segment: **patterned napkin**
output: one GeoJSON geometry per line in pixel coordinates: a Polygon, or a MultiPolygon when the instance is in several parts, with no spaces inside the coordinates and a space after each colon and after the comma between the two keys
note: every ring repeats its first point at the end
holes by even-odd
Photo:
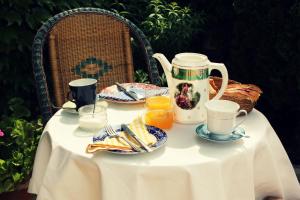
{"type": "MultiPolygon", "coordinates": [[[[119,150],[129,152],[133,151],[133,149],[123,140],[119,138],[113,138],[105,137],[104,141],[102,138],[104,138],[100,136],[94,138],[94,142],[93,144],[89,144],[86,150],[87,153],[93,153],[97,151],[98,150],[119,150]]],[[[139,138],[145,143],[149,146],[150,146],[156,143],[157,141],[156,137],[149,133],[141,117],[139,117],[135,119],[134,118],[133,122],[128,125],[129,127],[137,136],[139,138]]],[[[122,131],[118,133],[124,137],[126,137],[132,142],[138,146],[140,146],[140,144],[136,142],[133,138],[126,133],[122,131]]]]}
{"type": "MultiPolygon", "coordinates": [[[[109,99],[119,100],[124,101],[134,101],[134,100],[127,96],[127,95],[120,91],[113,91],[115,92],[107,91],[102,91],[99,95],[98,93],[98,98],[109,99]]],[[[146,95],[145,98],[151,96],[163,95],[168,93],[168,88],[164,87],[161,88],[155,89],[148,89],[147,92],[147,97],[146,95]]],[[[145,95],[145,89],[139,88],[131,88],[130,90],[134,92],[143,96],[144,95],[145,95]]]]}

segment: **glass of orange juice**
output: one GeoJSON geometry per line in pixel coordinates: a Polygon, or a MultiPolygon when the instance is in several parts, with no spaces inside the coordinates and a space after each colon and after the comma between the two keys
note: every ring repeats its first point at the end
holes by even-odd
{"type": "Polygon", "coordinates": [[[154,96],[146,98],[146,102],[145,104],[146,110],[144,118],[145,119],[145,123],[148,125],[154,126],[163,129],[168,129],[172,127],[173,121],[173,108],[172,103],[170,98],[166,96],[154,96]]]}

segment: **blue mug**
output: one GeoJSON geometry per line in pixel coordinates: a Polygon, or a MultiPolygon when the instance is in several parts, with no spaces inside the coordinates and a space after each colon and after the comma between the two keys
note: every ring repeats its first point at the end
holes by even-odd
{"type": "Polygon", "coordinates": [[[78,111],[79,108],[85,105],[92,104],[94,104],[96,99],[96,91],[97,81],[96,79],[88,78],[83,78],[81,79],[77,79],[70,82],[69,83],[70,92],[68,94],[68,99],[76,104],[76,110],[78,111]]]}

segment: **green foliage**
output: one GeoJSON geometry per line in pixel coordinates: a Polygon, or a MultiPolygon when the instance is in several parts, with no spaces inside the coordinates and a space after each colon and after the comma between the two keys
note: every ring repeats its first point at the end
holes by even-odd
{"type": "Polygon", "coordinates": [[[140,69],[138,70],[136,70],[134,76],[134,80],[135,82],[144,83],[150,83],[149,80],[148,72],[147,74],[144,70],[140,69]]]}
{"type": "Polygon", "coordinates": [[[40,118],[39,120],[30,122],[25,119],[30,116],[30,112],[23,104],[23,100],[18,98],[14,98],[9,101],[10,116],[2,116],[0,123],[0,130],[4,131],[4,136],[0,137],[0,193],[14,190],[17,186],[19,184],[28,179],[32,170],[33,162],[35,153],[38,143],[43,127],[40,118]]]}
{"type": "Polygon", "coordinates": [[[167,79],[165,73],[163,73],[160,77],[161,86],[167,87],[168,86],[167,81],[167,79]]]}
{"type": "MultiPolygon", "coordinates": [[[[148,74],[145,70],[141,69],[140,69],[136,71],[135,72],[134,76],[134,80],[135,82],[144,83],[150,83],[148,74]]],[[[165,74],[166,73],[161,73],[163,74],[159,77],[160,81],[160,86],[166,87],[168,86],[167,84],[167,80],[165,74]]]]}
{"type": "Polygon", "coordinates": [[[182,51],[185,49],[188,49],[191,44],[192,40],[192,35],[196,34],[200,31],[203,26],[205,22],[205,18],[203,12],[193,13],[189,7],[181,7],[175,2],[168,3],[162,0],[151,0],[147,6],[146,11],[148,15],[145,20],[140,24],[145,33],[148,37],[154,49],[164,52],[172,56],[175,52],[182,51]]]}

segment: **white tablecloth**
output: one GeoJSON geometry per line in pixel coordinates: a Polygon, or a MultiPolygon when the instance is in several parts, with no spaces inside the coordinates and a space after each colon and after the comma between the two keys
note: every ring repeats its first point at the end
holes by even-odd
{"type": "MultiPolygon", "coordinates": [[[[245,200],[262,199],[267,196],[277,196],[289,200],[300,199],[300,187],[289,159],[282,145],[273,129],[264,115],[254,109],[247,117],[247,119],[242,126],[250,137],[231,143],[222,144],[205,141],[195,135],[195,125],[174,124],[173,128],[166,131],[168,135],[168,141],[163,147],[149,154],[131,155],[118,155],[107,152],[98,152],[94,154],[85,154],[86,146],[93,141],[90,137],[76,137],[80,131],[78,127],[78,116],[60,111],[48,122],[40,141],[36,155],[33,172],[29,187],[28,192],[38,194],[38,200],[166,200],[245,200]]],[[[130,123],[135,117],[143,112],[143,105],[127,105],[109,104],[108,119],[110,124],[130,123]]]]}

